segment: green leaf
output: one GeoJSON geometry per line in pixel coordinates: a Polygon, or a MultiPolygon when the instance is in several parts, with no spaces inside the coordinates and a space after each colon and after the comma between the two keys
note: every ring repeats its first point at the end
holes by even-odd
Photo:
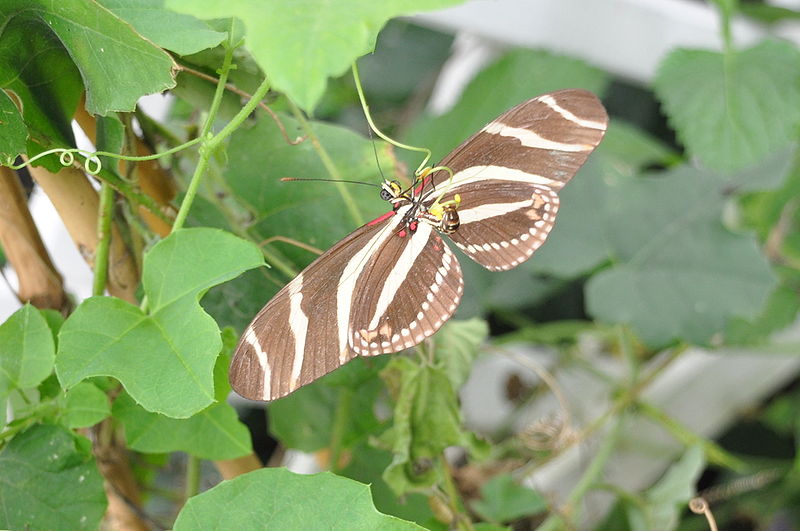
{"type": "Polygon", "coordinates": [[[376,399],[382,388],[380,380],[376,378],[377,368],[368,366],[373,361],[356,358],[345,366],[315,382],[269,404],[270,431],[286,447],[311,452],[330,447],[332,440],[339,408],[344,408],[348,413],[344,417],[345,426],[338,428],[343,435],[339,443],[341,448],[349,448],[374,432],[381,425],[373,411],[376,399]]]}
{"type": "Polygon", "coordinates": [[[423,529],[416,525],[378,512],[373,505],[369,486],[327,472],[313,475],[298,475],[281,468],[265,468],[242,475],[232,480],[225,481],[188,501],[175,521],[174,530],[179,531],[202,528],[207,530],[224,529],[289,529],[366,530],[423,529]]]}
{"type": "MultiPolygon", "coordinates": [[[[325,250],[358,226],[389,210],[388,203],[380,199],[376,187],[307,182],[280,182],[282,177],[331,178],[312,142],[308,140],[296,145],[289,145],[270,119],[260,119],[251,127],[241,127],[232,137],[228,152],[229,162],[226,178],[234,194],[245,204],[250,206],[255,217],[252,228],[261,240],[278,236],[295,240],[325,250]],[[355,215],[347,207],[344,195],[351,197],[357,208],[355,215]]],[[[380,182],[372,144],[369,140],[342,127],[319,123],[311,123],[314,133],[343,178],[377,184],[380,182]]],[[[285,254],[299,269],[309,263],[316,255],[283,242],[271,242],[268,248],[285,254]]],[[[281,116],[291,138],[302,134],[295,120],[281,116]]],[[[392,173],[392,165],[387,160],[385,149],[380,149],[383,167],[387,173],[392,173]]]]}
{"type": "Polygon", "coordinates": [[[133,398],[146,410],[177,418],[186,418],[204,409],[214,401],[213,384],[213,368],[221,346],[220,333],[215,321],[199,307],[198,299],[207,289],[264,263],[261,252],[252,244],[220,230],[199,228],[179,230],[154,246],[144,257],[143,286],[150,302],[148,314],[124,301],[111,297],[93,297],[85,300],[66,321],[59,332],[59,349],[56,363],[59,380],[65,389],[90,376],[112,376],[118,379],[133,398]]]}
{"type": "Polygon", "coordinates": [[[462,430],[461,425],[462,421],[457,398],[446,373],[440,368],[417,365],[408,358],[398,356],[393,358],[381,374],[386,382],[395,403],[393,424],[380,438],[381,445],[391,449],[394,455],[392,462],[385,470],[383,478],[397,496],[432,486],[440,480],[443,473],[441,462],[442,453],[448,446],[463,446],[470,450],[479,450],[479,444],[470,433],[462,430]]]}
{"type": "Polygon", "coordinates": [[[41,383],[52,372],[55,355],[55,344],[47,323],[39,310],[27,303],[9,317],[4,323],[0,324],[0,399],[4,399],[12,390],[32,388],[41,383]]]}
{"type": "Polygon", "coordinates": [[[647,133],[633,125],[620,120],[612,120],[609,124],[608,129],[593,158],[599,157],[608,160],[618,167],[626,167],[625,173],[633,174],[653,165],[666,165],[673,161],[678,160],[678,155],[675,151],[647,133]]]}
{"type": "Polygon", "coordinates": [[[268,0],[261,2],[238,0],[219,2],[211,0],[167,0],[166,6],[179,12],[192,14],[200,18],[222,18],[237,17],[244,23],[246,30],[246,45],[258,63],[270,79],[274,88],[284,93],[306,111],[312,111],[323,94],[328,77],[342,75],[357,58],[373,50],[377,33],[389,18],[456,4],[461,0],[388,0],[380,2],[357,0],[296,0],[289,4],[280,0],[268,0]]]}
{"type": "Polygon", "coordinates": [[[772,153],[755,164],[736,171],[723,173],[710,171],[704,172],[706,176],[717,181],[718,187],[726,193],[737,192],[747,192],[777,189],[783,185],[790,174],[795,168],[797,151],[793,145],[791,147],[772,153]]]}
{"type": "Polygon", "coordinates": [[[611,249],[606,239],[606,226],[608,218],[618,215],[609,206],[616,191],[612,184],[615,174],[603,160],[593,156],[563,190],[559,192],[560,206],[555,225],[545,243],[523,267],[533,271],[563,278],[572,278],[590,271],[609,259],[611,249]]]}
{"type": "Polygon", "coordinates": [[[645,493],[646,500],[645,513],[646,529],[655,529],[666,530],[675,529],[679,521],[679,516],[689,501],[695,494],[696,490],[695,486],[698,479],[705,466],[704,454],[701,447],[694,446],[687,449],[679,461],[670,467],[666,474],[645,493]]]}
{"type": "Polygon", "coordinates": [[[547,502],[540,494],[533,490],[520,485],[508,474],[502,474],[494,477],[481,487],[481,499],[473,502],[472,506],[478,514],[491,521],[498,522],[508,522],[539,513],[547,508],[547,502]]]}
{"type": "MultiPolygon", "coordinates": [[[[24,17],[7,18],[4,8],[0,8],[0,39],[4,43],[0,48],[0,86],[14,93],[21,104],[23,118],[28,131],[27,154],[31,157],[45,150],[56,147],[66,148],[73,147],[74,143],[71,122],[83,89],[79,71],[56,35],[44,24],[34,18],[24,17]]],[[[52,156],[40,160],[41,165],[56,173],[61,167],[57,156],[52,156]]]]}
{"type": "Polygon", "coordinates": [[[176,13],[164,8],[164,0],[138,0],[134,3],[127,0],[97,0],[100,4],[111,11],[120,18],[130,23],[139,34],[160,46],[175,52],[180,55],[192,54],[217,45],[225,39],[226,33],[212,30],[206,23],[191,16],[176,13]]]}
{"type": "Polygon", "coordinates": [[[796,290],[788,286],[781,285],[771,293],[764,307],[764,311],[754,319],[750,320],[735,318],[731,320],[726,331],[726,339],[729,344],[756,344],[766,342],[773,333],[785,329],[796,321],[796,317],[800,311],[800,300],[797,296],[796,290]]]}
{"type": "Polygon", "coordinates": [[[162,453],[182,451],[202,459],[219,460],[232,459],[252,453],[250,434],[246,426],[239,422],[236,411],[228,403],[220,402],[212,405],[186,419],[176,419],[146,411],[138,405],[127,393],[123,393],[114,401],[113,414],[123,425],[125,432],[125,439],[130,449],[144,453],[162,453]]]}
{"type": "Polygon", "coordinates": [[[98,529],[107,504],[102,478],[98,471],[87,440],[77,438],[64,428],[48,425],[37,425],[17,436],[0,452],[0,468],[3,478],[0,482],[0,526],[4,529],[98,529]]]}
{"type": "Polygon", "coordinates": [[[26,127],[18,108],[11,99],[4,91],[0,91],[0,165],[9,165],[13,164],[18,154],[26,152],[27,140],[28,136],[26,127]]]}
{"type": "Polygon", "coordinates": [[[352,450],[350,460],[345,468],[339,471],[339,474],[344,476],[369,485],[376,508],[381,512],[416,522],[422,525],[431,520],[433,516],[427,496],[423,493],[410,493],[398,498],[382,478],[382,474],[392,460],[392,453],[372,446],[367,441],[363,441],[352,450]]]}
{"type": "Polygon", "coordinates": [[[718,190],[716,182],[706,174],[685,166],[661,175],[636,179],[620,179],[603,201],[607,209],[616,214],[608,219],[606,240],[617,260],[617,265],[593,276],[586,285],[587,310],[601,321],[630,323],[646,343],[656,346],[678,339],[699,344],[707,344],[714,334],[722,331],[730,318],[735,316],[752,317],[760,311],[775,283],[774,275],[752,236],[732,233],[723,226],[721,220],[725,198],[718,190]]]}
{"type": "Polygon", "coordinates": [[[783,148],[796,139],[797,128],[800,123],[800,53],[791,43],[780,41],[765,41],[749,49],[724,53],[700,50],[679,49],[671,52],[661,65],[655,81],[656,92],[662,102],[672,125],[691,156],[699,158],[708,167],[719,170],[730,171],[754,164],[769,154],[783,148]]]}
{"type": "Polygon", "coordinates": [[[107,395],[95,385],[89,382],[81,382],[66,392],[64,403],[64,411],[61,419],[65,426],[72,428],[79,428],[93,426],[107,417],[111,414],[111,407],[107,395]]]}
{"type": "Polygon", "coordinates": [[[127,393],[123,393],[115,400],[113,408],[114,417],[121,422],[125,430],[126,442],[131,449],[146,453],[160,453],[183,451],[200,458],[217,460],[232,459],[251,453],[252,449],[249,431],[238,419],[236,411],[224,401],[230,391],[227,375],[230,359],[228,354],[235,346],[238,338],[230,328],[222,330],[223,344],[222,353],[217,359],[214,370],[215,396],[219,402],[186,419],[175,419],[143,410],[127,393]]]}
{"type": "Polygon", "coordinates": [[[449,378],[453,389],[460,389],[469,376],[473,362],[479,352],[479,347],[487,339],[489,331],[488,324],[482,319],[473,318],[469,320],[452,320],[446,323],[434,337],[436,358],[443,363],[445,371],[449,378]]]}
{"type": "MultiPolygon", "coordinates": [[[[14,19],[34,32],[50,31],[69,53],[70,61],[75,63],[81,74],[86,90],[86,108],[90,113],[104,115],[112,111],[132,111],[139,97],[144,95],[163,91],[174,86],[173,71],[175,65],[169,55],[136,33],[133,28],[97,3],[78,0],[63,0],[55,3],[44,0],[20,0],[0,8],[0,29],[14,19]]],[[[10,52],[31,58],[30,52],[18,41],[10,52]]]]}
{"type": "Polygon", "coordinates": [[[464,140],[500,114],[516,104],[546,92],[566,88],[583,88],[598,93],[602,93],[608,81],[607,74],[581,61],[543,51],[517,50],[506,54],[479,73],[467,86],[458,102],[449,112],[437,118],[423,117],[414,124],[406,140],[413,145],[425,146],[433,151],[433,160],[439,160],[464,140]]]}

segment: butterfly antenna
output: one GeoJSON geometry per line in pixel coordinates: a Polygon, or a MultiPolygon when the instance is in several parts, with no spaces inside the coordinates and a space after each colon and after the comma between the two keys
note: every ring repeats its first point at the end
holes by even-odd
{"type": "Polygon", "coordinates": [[[380,163],[379,156],[377,150],[377,146],[371,128],[367,128],[368,133],[372,146],[376,164],[380,174],[383,181],[387,180],[380,163]]]}
{"type": "Polygon", "coordinates": [[[316,182],[336,182],[352,184],[357,184],[371,186],[380,188],[381,186],[375,183],[366,182],[360,181],[349,180],[333,179],[311,178],[284,177],[284,178],[279,179],[284,182],[293,181],[316,182]]]}

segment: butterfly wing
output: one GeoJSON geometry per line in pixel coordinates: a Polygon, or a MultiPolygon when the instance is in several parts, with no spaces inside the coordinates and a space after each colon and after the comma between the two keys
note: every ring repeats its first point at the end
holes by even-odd
{"type": "Polygon", "coordinates": [[[404,206],[393,215],[359,228],[318,258],[276,294],[245,330],[234,353],[228,377],[234,390],[246,398],[268,401],[282,397],[332,371],[358,355],[372,355],[398,351],[417,344],[436,331],[453,312],[459,301],[463,285],[460,269],[455,257],[429,225],[419,224],[416,233],[407,229],[403,215],[411,206],[404,206]]]}
{"type": "Polygon", "coordinates": [[[361,355],[373,355],[396,352],[418,344],[438,330],[451,316],[460,302],[463,289],[462,274],[456,257],[431,226],[420,222],[414,232],[407,232],[401,236],[396,234],[385,242],[379,253],[375,254],[367,265],[355,293],[351,320],[353,324],[350,340],[351,348],[361,355]]]}
{"type": "Polygon", "coordinates": [[[452,180],[447,172],[439,171],[431,176],[432,188],[427,189],[425,203],[429,206],[445,190],[442,201],[452,200],[457,193],[461,201],[457,209],[462,226],[450,236],[454,243],[474,260],[490,270],[510,269],[525,261],[544,241],[552,227],[558,208],[557,192],[570,180],[601,140],[606,130],[608,117],[599,99],[587,90],[568,89],[546,94],[520,104],[497,118],[463,143],[442,161],[441,165],[451,168],[454,174],[452,180]]]}
{"type": "Polygon", "coordinates": [[[349,296],[344,289],[351,288],[355,277],[353,270],[368,260],[368,255],[378,239],[385,237],[391,225],[391,219],[380,223],[363,225],[320,256],[275,295],[262,309],[244,331],[231,361],[229,379],[234,390],[243,397],[267,401],[279,398],[341,366],[356,355],[348,346],[349,328],[349,296]]]}

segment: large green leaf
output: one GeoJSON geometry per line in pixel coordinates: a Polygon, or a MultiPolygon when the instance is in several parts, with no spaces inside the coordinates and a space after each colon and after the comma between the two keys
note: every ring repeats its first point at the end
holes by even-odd
{"type": "Polygon", "coordinates": [[[10,98],[4,91],[0,91],[0,165],[9,165],[13,164],[17,155],[25,152],[27,143],[27,129],[18,108],[10,98]]]}
{"type": "Polygon", "coordinates": [[[421,529],[416,525],[378,512],[373,505],[369,486],[329,473],[310,475],[299,475],[280,468],[265,468],[223,482],[209,490],[190,499],[178,516],[174,525],[175,531],[199,529],[212,530],[221,529],[317,529],[354,531],[421,529]]]}
{"type": "Polygon", "coordinates": [[[160,453],[182,451],[203,459],[220,460],[237,458],[252,452],[249,430],[238,419],[236,412],[231,406],[224,402],[215,403],[186,419],[177,419],[149,412],[138,406],[128,394],[123,393],[115,400],[113,409],[114,415],[122,424],[125,430],[125,439],[130,449],[145,453],[160,453]]]}
{"type": "Polygon", "coordinates": [[[543,246],[534,254],[526,268],[558,277],[573,277],[588,272],[609,258],[610,249],[606,239],[606,223],[608,218],[618,215],[609,208],[611,195],[617,192],[612,183],[616,176],[604,159],[593,157],[587,163],[563,190],[559,192],[560,205],[554,227],[543,246]]]}
{"type": "Polygon", "coordinates": [[[50,425],[36,425],[12,439],[8,445],[0,451],[0,508],[0,528],[9,529],[97,529],[106,509],[106,500],[102,478],[98,471],[87,440],[75,436],[63,428],[50,425]]]}
{"type": "MultiPolygon", "coordinates": [[[[86,89],[86,108],[90,113],[105,115],[111,111],[132,111],[139,97],[143,95],[163,91],[174,86],[173,69],[175,65],[168,54],[135,32],[133,28],[97,3],[78,0],[63,0],[56,2],[41,0],[21,0],[0,4],[0,28],[5,29],[11,20],[30,33],[52,33],[56,38],[54,45],[63,46],[69,54],[69,61],[77,66],[86,89]]],[[[22,64],[34,57],[23,41],[15,39],[7,50],[8,54],[20,56],[22,64]]]]}
{"type": "Polygon", "coordinates": [[[52,372],[55,354],[55,344],[47,323],[39,310],[27,303],[0,325],[0,400],[4,399],[12,390],[32,388],[42,382],[52,372]]]}
{"type": "Polygon", "coordinates": [[[78,384],[66,392],[63,401],[64,410],[59,420],[66,426],[70,428],[79,428],[92,426],[106,418],[111,414],[111,406],[107,395],[93,383],[86,381],[78,384]]]}
{"type": "Polygon", "coordinates": [[[113,407],[114,417],[122,423],[125,431],[125,439],[129,448],[144,453],[162,453],[183,451],[199,458],[217,460],[232,459],[252,453],[251,437],[248,428],[238,420],[237,411],[225,401],[230,391],[227,373],[231,358],[227,353],[233,349],[238,339],[230,328],[223,330],[224,346],[214,368],[214,380],[215,396],[218,402],[185,419],[176,419],[149,412],[138,406],[128,394],[123,392],[115,401],[113,407]]]}
{"type": "Polygon", "coordinates": [[[160,46],[175,52],[180,55],[192,54],[217,45],[226,37],[225,33],[213,30],[206,23],[191,16],[176,13],[164,7],[164,0],[137,0],[133,3],[129,0],[96,0],[101,4],[122,19],[130,23],[139,34],[160,46]]]}
{"type": "Polygon", "coordinates": [[[691,156],[699,158],[710,168],[728,171],[739,169],[757,162],[769,154],[796,140],[797,129],[800,124],[800,52],[791,43],[779,41],[765,41],[749,49],[724,53],[700,50],[678,49],[670,53],[661,66],[655,81],[655,88],[671,122],[691,156]]]}
{"type": "MultiPolygon", "coordinates": [[[[45,150],[57,147],[66,148],[73,147],[74,143],[71,122],[83,88],[79,71],[58,38],[45,23],[34,17],[3,17],[5,11],[0,7],[0,38],[3,44],[0,48],[0,86],[14,94],[21,104],[22,114],[29,137],[26,149],[10,155],[26,152],[31,157],[45,150]]],[[[52,172],[62,167],[54,155],[40,162],[52,172]]]]}
{"type": "Polygon", "coordinates": [[[369,0],[295,0],[289,3],[278,0],[255,2],[244,0],[231,0],[224,2],[209,0],[167,0],[166,6],[180,12],[189,13],[201,18],[239,18],[246,26],[246,44],[255,59],[270,79],[274,88],[286,94],[305,110],[312,111],[323,94],[328,77],[342,75],[357,58],[373,50],[377,33],[389,18],[456,4],[462,0],[388,0],[377,2],[369,0]]]}
{"type": "Polygon", "coordinates": [[[613,190],[605,195],[606,208],[615,215],[608,218],[606,240],[617,262],[615,266],[594,276],[589,280],[586,293],[589,312],[602,321],[630,323],[648,344],[661,345],[676,339],[703,344],[709,342],[713,335],[723,330],[727,321],[734,316],[751,317],[759,312],[775,284],[774,275],[752,236],[730,232],[721,222],[725,198],[719,189],[719,183],[707,174],[686,166],[661,175],[635,179],[619,179],[613,190]]]}
{"type": "Polygon", "coordinates": [[[65,322],[59,333],[59,348],[56,363],[57,374],[63,387],[71,387],[87,377],[102,375],[116,377],[136,401],[146,410],[177,418],[185,418],[205,408],[214,401],[213,370],[221,345],[219,328],[197,302],[209,287],[219,284],[263,263],[263,258],[258,248],[230,234],[214,229],[184,229],[174,233],[154,246],[146,255],[144,261],[143,285],[149,301],[148,313],[124,301],[111,297],[93,297],[84,301],[65,322]]]}

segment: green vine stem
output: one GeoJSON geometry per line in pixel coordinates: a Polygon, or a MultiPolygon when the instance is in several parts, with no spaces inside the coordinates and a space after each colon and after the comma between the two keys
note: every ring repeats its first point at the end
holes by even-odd
{"type": "MultiPolygon", "coordinates": [[[[220,76],[205,122],[198,137],[201,141],[198,161],[175,220],[172,227],[172,232],[182,228],[190,210],[210,158],[221,139],[227,137],[229,133],[215,141],[215,137],[211,133],[211,129],[217,114],[223,96],[228,74],[231,68],[233,53],[235,48],[232,42],[232,25],[228,32],[228,37],[225,47],[226,52],[223,60],[223,64],[219,72],[220,76]]],[[[266,78],[246,106],[255,101],[259,101],[266,93],[268,86],[266,78]]],[[[220,137],[227,128],[235,121],[238,126],[243,120],[236,121],[241,116],[243,108],[217,136],[220,137]]]]}
{"type": "Polygon", "coordinates": [[[455,520],[455,527],[461,531],[474,531],[474,527],[471,520],[467,514],[462,501],[452,477],[452,472],[445,456],[443,452],[440,457],[440,465],[442,469],[442,487],[455,520]]]}
{"type": "Polygon", "coordinates": [[[738,473],[747,473],[748,467],[746,463],[723,449],[715,443],[698,435],[684,426],[661,409],[647,402],[642,401],[637,404],[637,410],[662,425],[676,439],[686,446],[701,445],[709,462],[718,466],[727,468],[738,473]]]}
{"type": "Polygon", "coordinates": [[[327,151],[321,143],[311,125],[302,112],[294,103],[289,100],[289,105],[293,115],[296,119],[303,130],[304,134],[311,142],[314,149],[317,153],[326,170],[335,183],[337,189],[343,200],[351,218],[357,226],[362,225],[365,221],[348,187],[344,184],[338,181],[342,180],[341,174],[327,151]]]}
{"type": "Polygon", "coordinates": [[[342,444],[352,410],[353,392],[350,388],[341,388],[338,394],[338,399],[331,433],[330,450],[330,470],[335,473],[339,472],[339,464],[342,444]]]}
{"type": "Polygon", "coordinates": [[[200,459],[192,455],[188,455],[187,458],[185,474],[186,472],[185,497],[187,500],[199,493],[201,476],[200,471],[200,459]]]}
{"type": "Polygon", "coordinates": [[[98,223],[98,243],[95,250],[94,267],[94,273],[92,294],[95,296],[103,295],[107,282],[112,221],[113,203],[114,192],[112,188],[107,182],[103,182],[101,186],[99,202],[98,223]]]}
{"type": "MultiPolygon", "coordinates": [[[[617,444],[624,417],[619,417],[610,427],[604,438],[602,443],[589,466],[568,497],[566,507],[568,513],[579,506],[586,493],[597,485],[602,477],[603,471],[617,444]]],[[[555,531],[571,527],[569,522],[565,522],[565,516],[560,513],[552,513],[538,529],[538,531],[555,531]]]]}

